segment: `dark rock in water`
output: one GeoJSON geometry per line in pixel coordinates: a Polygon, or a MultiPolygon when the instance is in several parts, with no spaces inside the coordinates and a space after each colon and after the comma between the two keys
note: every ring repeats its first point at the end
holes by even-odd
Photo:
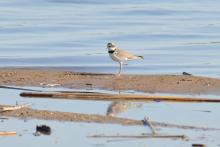
{"type": "Polygon", "coordinates": [[[192,147],[207,147],[203,144],[192,144],[192,147]]]}
{"type": "Polygon", "coordinates": [[[51,133],[51,128],[50,127],[45,125],[40,125],[42,126],[36,126],[36,133],[38,133],[46,135],[50,135],[51,133]]]}
{"type": "Polygon", "coordinates": [[[182,75],[185,75],[192,76],[192,74],[185,72],[183,72],[182,75]]]}

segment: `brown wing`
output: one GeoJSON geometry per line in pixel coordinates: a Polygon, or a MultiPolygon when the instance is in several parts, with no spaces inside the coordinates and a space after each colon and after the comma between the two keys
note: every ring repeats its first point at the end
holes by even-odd
{"type": "Polygon", "coordinates": [[[133,54],[128,52],[121,49],[118,49],[117,54],[118,57],[125,60],[127,59],[128,60],[133,60],[138,58],[139,57],[133,54]]]}

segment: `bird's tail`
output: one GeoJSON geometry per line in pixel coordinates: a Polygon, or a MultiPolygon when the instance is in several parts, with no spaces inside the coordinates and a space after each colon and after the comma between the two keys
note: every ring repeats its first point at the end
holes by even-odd
{"type": "Polygon", "coordinates": [[[143,59],[144,61],[144,57],[142,56],[138,56],[139,59],[143,59]]]}

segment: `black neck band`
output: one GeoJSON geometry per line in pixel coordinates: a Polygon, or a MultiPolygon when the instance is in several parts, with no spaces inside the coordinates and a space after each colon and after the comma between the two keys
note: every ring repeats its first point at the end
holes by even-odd
{"type": "Polygon", "coordinates": [[[115,50],[109,50],[108,53],[112,53],[111,54],[115,52],[115,50]]]}

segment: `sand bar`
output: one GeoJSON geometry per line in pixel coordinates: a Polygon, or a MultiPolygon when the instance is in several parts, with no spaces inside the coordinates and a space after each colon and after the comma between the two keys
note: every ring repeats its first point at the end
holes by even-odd
{"type": "Polygon", "coordinates": [[[81,73],[79,72],[47,69],[15,68],[0,68],[0,85],[28,86],[35,86],[39,87],[46,86],[57,86],[69,88],[84,89],[103,89],[119,91],[122,90],[129,90],[140,91],[150,93],[163,93],[186,94],[220,94],[220,79],[204,77],[183,75],[126,75],[116,76],[112,74],[86,73],[81,73]]]}

